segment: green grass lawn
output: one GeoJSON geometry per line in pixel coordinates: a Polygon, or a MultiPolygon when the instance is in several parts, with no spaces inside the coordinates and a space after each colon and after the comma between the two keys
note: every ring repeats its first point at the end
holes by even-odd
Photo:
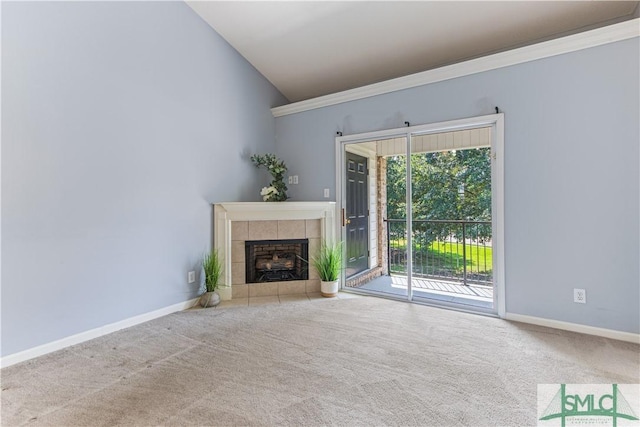
{"type": "MultiPolygon", "coordinates": [[[[463,270],[463,243],[436,242],[431,243],[426,250],[419,244],[414,244],[414,271],[423,268],[430,270],[444,270],[462,274],[463,270]]],[[[492,247],[477,246],[474,244],[466,244],[466,261],[468,273],[491,274],[492,270],[492,247]]],[[[390,241],[390,247],[401,251],[406,248],[406,243],[403,239],[390,241]]],[[[394,264],[392,259],[392,271],[400,272],[405,270],[404,264],[400,265],[394,264]]]]}
{"type": "MultiPolygon", "coordinates": [[[[472,244],[466,244],[466,249],[467,267],[472,267],[473,271],[492,271],[492,248],[490,247],[477,246],[472,244]]],[[[459,263],[462,264],[463,251],[463,247],[462,243],[432,242],[428,250],[432,255],[438,257],[455,259],[459,257],[459,263]]]]}

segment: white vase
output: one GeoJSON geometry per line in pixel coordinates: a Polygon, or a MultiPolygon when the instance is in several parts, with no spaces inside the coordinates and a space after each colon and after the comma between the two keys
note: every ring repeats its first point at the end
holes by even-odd
{"type": "Polygon", "coordinates": [[[321,295],[324,297],[336,297],[338,293],[339,287],[339,280],[334,280],[336,281],[321,281],[321,295]]]}
{"type": "Polygon", "coordinates": [[[203,307],[212,307],[217,306],[220,302],[220,297],[218,293],[214,291],[215,292],[205,292],[200,298],[200,305],[203,307]]]}

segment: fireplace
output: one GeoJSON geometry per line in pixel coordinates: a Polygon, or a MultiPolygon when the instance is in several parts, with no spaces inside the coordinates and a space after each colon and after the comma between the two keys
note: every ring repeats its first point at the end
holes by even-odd
{"type": "MultiPolygon", "coordinates": [[[[317,253],[323,242],[330,244],[335,241],[337,227],[335,202],[288,202],[227,202],[215,204],[213,221],[214,237],[213,245],[222,256],[224,266],[221,283],[218,292],[222,300],[241,299],[253,297],[274,296],[320,292],[320,281],[315,269],[311,268],[301,259],[308,259],[317,253]],[[290,271],[272,272],[261,279],[274,281],[250,282],[261,278],[248,270],[247,265],[255,264],[251,261],[247,262],[246,241],[272,241],[285,239],[304,239],[308,241],[307,256],[297,252],[295,274],[305,278],[301,280],[291,280],[290,271]],[[275,279],[283,276],[290,276],[284,281],[275,279]]],[[[287,249],[281,252],[292,252],[287,249]]]]}
{"type": "Polygon", "coordinates": [[[246,283],[279,282],[283,281],[308,280],[308,239],[290,239],[286,240],[267,240],[245,241],[246,283]]]}

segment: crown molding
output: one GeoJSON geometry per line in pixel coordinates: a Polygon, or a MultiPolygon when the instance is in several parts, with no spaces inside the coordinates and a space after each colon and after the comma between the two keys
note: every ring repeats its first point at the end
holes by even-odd
{"type": "Polygon", "coordinates": [[[585,49],[632,38],[640,37],[640,17],[628,21],[544,42],[482,57],[450,65],[349,90],[289,104],[270,109],[274,117],[279,117],[374,96],[479,73],[585,49]]]}

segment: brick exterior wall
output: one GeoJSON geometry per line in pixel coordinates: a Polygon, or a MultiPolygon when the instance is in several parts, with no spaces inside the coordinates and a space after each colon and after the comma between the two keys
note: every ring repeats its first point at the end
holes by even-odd
{"type": "Polygon", "coordinates": [[[382,268],[380,266],[367,270],[362,273],[350,278],[346,280],[345,287],[358,287],[369,282],[374,279],[382,275],[382,268]]]}
{"type": "Polygon", "coordinates": [[[377,191],[378,233],[378,265],[381,269],[381,275],[388,275],[388,252],[387,229],[387,224],[384,220],[387,216],[387,161],[386,157],[378,156],[376,161],[377,173],[377,191]]]}

